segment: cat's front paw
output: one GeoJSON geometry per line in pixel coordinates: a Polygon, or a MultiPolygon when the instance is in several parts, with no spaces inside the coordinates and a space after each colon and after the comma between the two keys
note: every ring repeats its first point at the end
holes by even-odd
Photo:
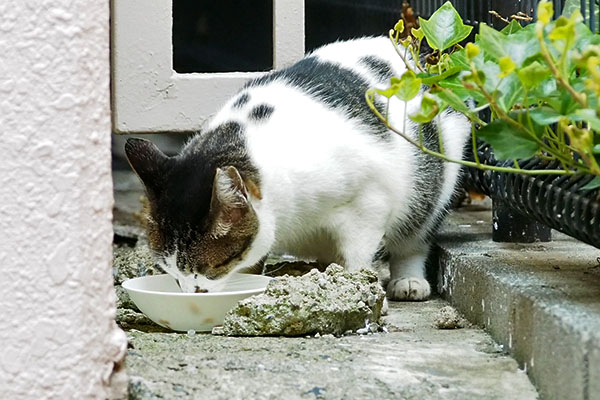
{"type": "Polygon", "coordinates": [[[427,280],[422,278],[403,277],[396,279],[390,281],[387,287],[387,297],[392,300],[398,300],[421,301],[426,300],[429,296],[431,291],[430,286],[427,280]]]}

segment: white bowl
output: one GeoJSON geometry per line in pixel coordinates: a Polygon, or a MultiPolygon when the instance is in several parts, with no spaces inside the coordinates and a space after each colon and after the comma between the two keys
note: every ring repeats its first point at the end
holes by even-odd
{"type": "Polygon", "coordinates": [[[123,282],[122,286],[128,293],[133,302],[146,316],[159,325],[175,331],[209,331],[215,326],[222,324],[226,313],[236,305],[238,301],[264,291],[271,278],[259,275],[235,274],[226,282],[222,290],[218,292],[202,293],[182,293],[176,281],[170,275],[164,274],[129,279],[123,282]]]}

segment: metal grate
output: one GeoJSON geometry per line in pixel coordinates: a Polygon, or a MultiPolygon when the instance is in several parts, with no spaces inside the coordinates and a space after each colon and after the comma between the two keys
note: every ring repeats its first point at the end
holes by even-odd
{"type": "Polygon", "coordinates": [[[580,6],[582,14],[591,31],[596,33],[596,30],[600,24],[600,22],[598,19],[600,15],[596,15],[597,13],[597,9],[600,3],[598,0],[580,0],[580,6]]]}
{"type": "MultiPolygon", "coordinates": [[[[521,12],[531,16],[536,16],[538,0],[450,0],[453,5],[463,18],[465,23],[476,26],[482,21],[489,25],[503,25],[503,23],[490,15],[488,11],[493,10],[504,16],[509,16],[521,12]]],[[[580,0],[581,11],[587,24],[593,32],[600,26],[598,8],[599,0],[580,0]]],[[[429,18],[446,0],[414,0],[410,2],[416,13],[425,18],[429,18]]],[[[560,15],[567,0],[552,0],[556,16],[560,15]]]]}
{"type": "MultiPolygon", "coordinates": [[[[600,248],[600,204],[598,200],[599,190],[584,191],[580,189],[594,178],[590,175],[562,176],[551,175],[541,176],[528,176],[510,173],[484,171],[473,168],[467,168],[465,176],[465,183],[467,187],[476,188],[492,198],[494,202],[499,201],[505,204],[522,215],[531,218],[548,226],[594,246],[600,248]]],[[[519,162],[521,169],[561,168],[557,162],[550,163],[535,157],[519,162]]],[[[511,161],[497,162],[488,146],[484,144],[478,148],[479,159],[484,163],[505,166],[513,166],[511,161]]]]}

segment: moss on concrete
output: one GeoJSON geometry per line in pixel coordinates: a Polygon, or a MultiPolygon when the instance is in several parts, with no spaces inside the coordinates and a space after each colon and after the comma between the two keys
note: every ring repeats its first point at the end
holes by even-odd
{"type": "Polygon", "coordinates": [[[348,331],[355,331],[375,323],[379,323],[385,294],[379,284],[375,273],[368,270],[362,270],[356,273],[348,273],[340,265],[332,264],[322,273],[315,269],[301,277],[286,276],[274,279],[267,287],[265,293],[240,301],[237,306],[228,313],[219,333],[232,336],[249,336],[272,335],[294,336],[318,333],[340,335],[348,331]]]}

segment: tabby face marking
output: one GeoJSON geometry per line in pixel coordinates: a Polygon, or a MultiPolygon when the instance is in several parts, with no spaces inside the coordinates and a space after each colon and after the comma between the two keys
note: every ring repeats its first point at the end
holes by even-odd
{"type": "Polygon", "coordinates": [[[126,152],[131,165],[145,185],[149,201],[146,208],[148,235],[151,247],[159,256],[159,263],[165,271],[177,279],[184,290],[194,292],[198,290],[213,290],[222,284],[217,282],[235,269],[248,251],[258,231],[258,219],[249,199],[254,192],[260,192],[257,182],[248,175],[246,183],[235,166],[215,167],[209,185],[202,185],[198,175],[199,170],[196,164],[189,165],[185,157],[167,157],[150,142],[139,139],[130,139],[126,146],[126,152]]]}

